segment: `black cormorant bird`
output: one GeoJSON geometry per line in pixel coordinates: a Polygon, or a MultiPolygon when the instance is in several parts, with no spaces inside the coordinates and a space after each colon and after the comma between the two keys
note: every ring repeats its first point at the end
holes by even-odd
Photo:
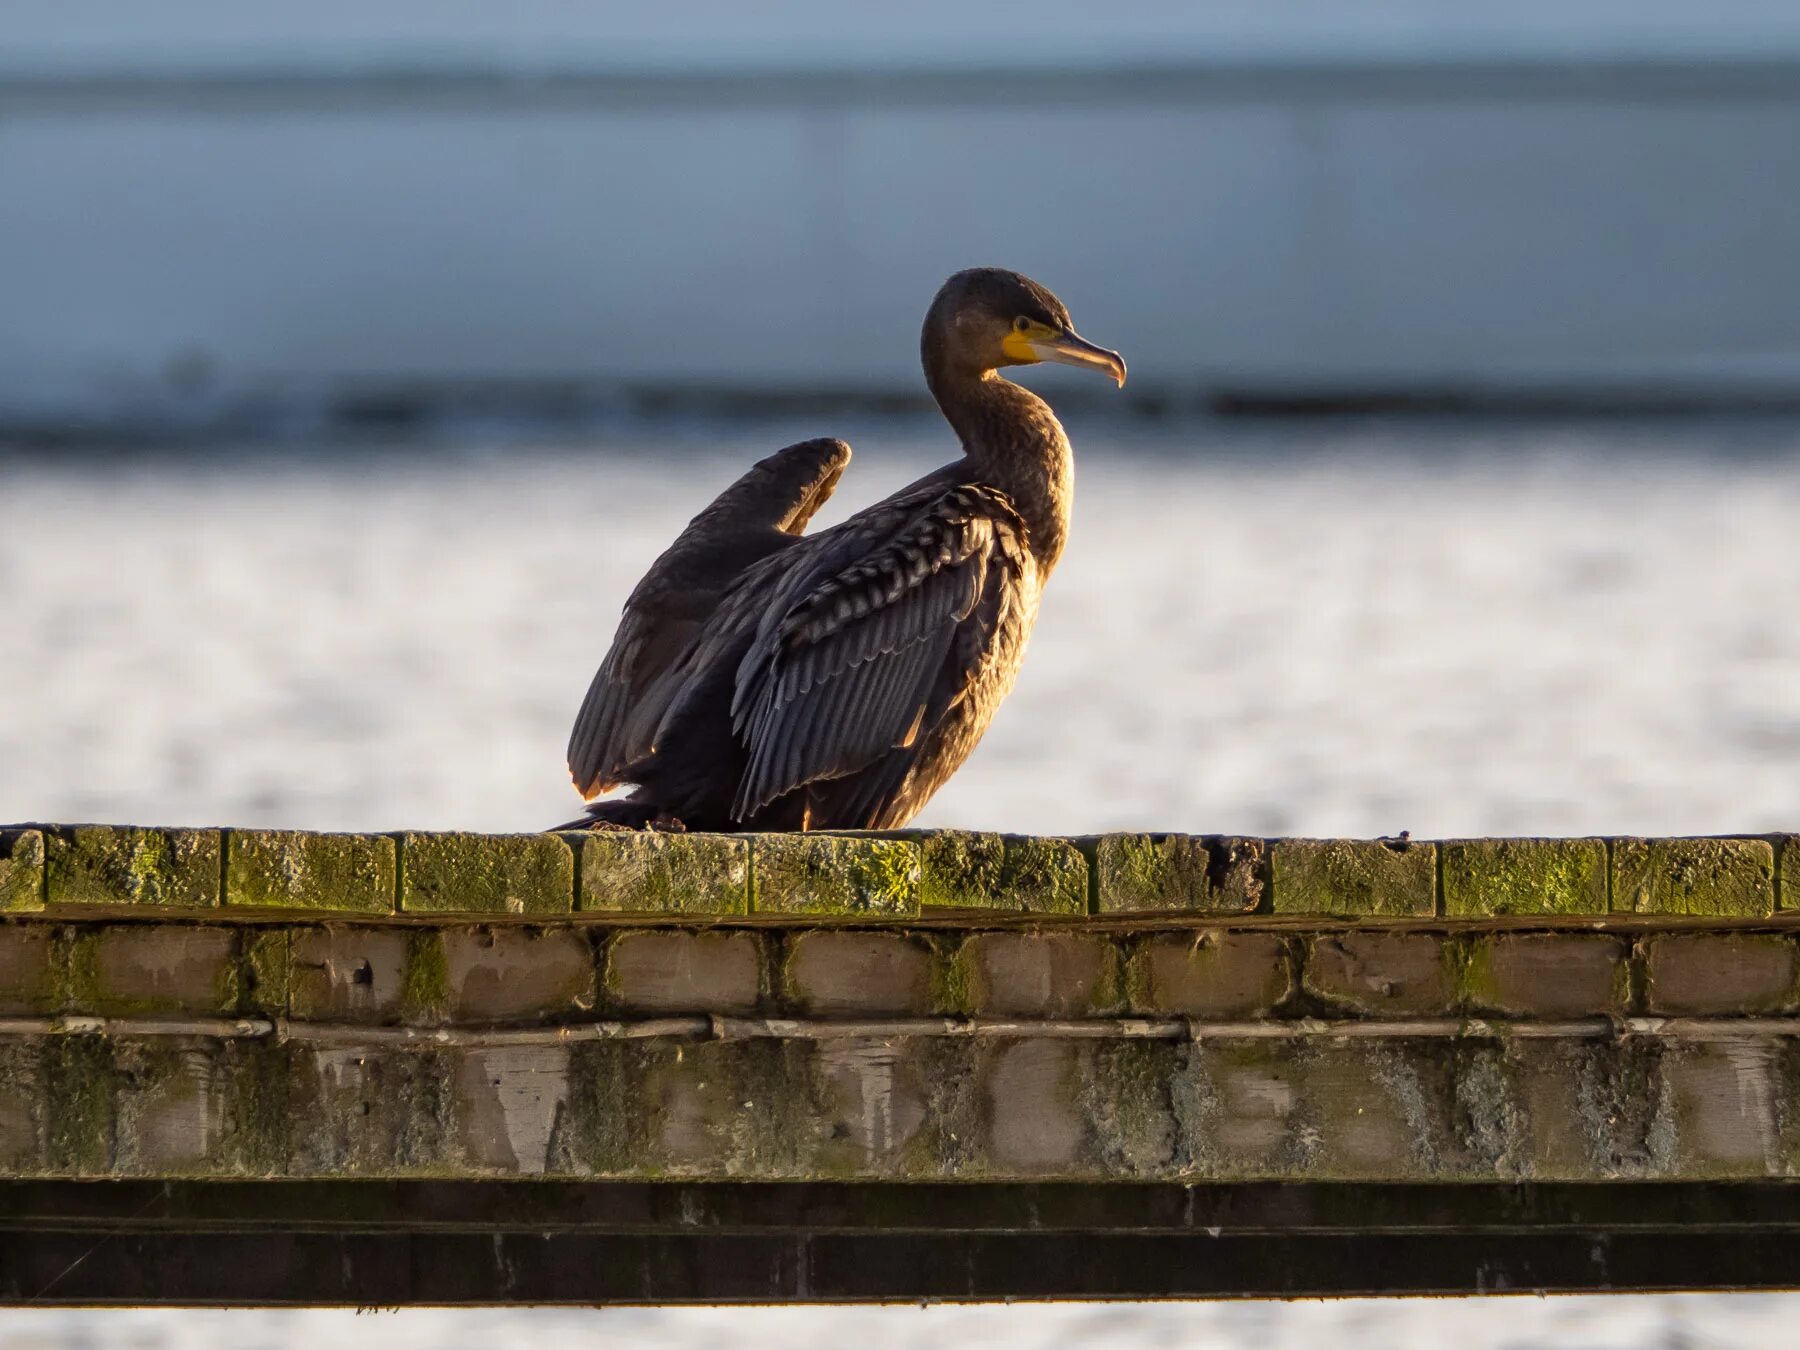
{"type": "Polygon", "coordinates": [[[1003,367],[1047,361],[1094,368],[1125,382],[1123,358],[1076,335],[1066,307],[1045,287],[1009,270],[975,269],[954,274],[941,287],[924,320],[921,345],[926,384],[962,444],[963,456],[830,529],[802,534],[843,473],[851,448],[834,438],[801,442],[760,461],[692,521],[631,594],[613,642],[579,713],[567,753],[574,783],[586,798],[631,783],[631,795],[592,802],[579,826],[674,824],[701,830],[884,829],[906,824],[971,753],[1018,674],[1044,585],[1063,551],[1071,509],[1072,451],[1062,426],[1042,398],[996,373],[1003,367]]]}

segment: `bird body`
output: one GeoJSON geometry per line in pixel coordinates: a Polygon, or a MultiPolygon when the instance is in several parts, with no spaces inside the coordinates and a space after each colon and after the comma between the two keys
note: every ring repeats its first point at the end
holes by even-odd
{"type": "Polygon", "coordinates": [[[1064,547],[1072,494],[1072,456],[1062,427],[1044,400],[995,374],[997,366],[1047,358],[1102,367],[1123,380],[1123,361],[1077,337],[1056,297],[1017,274],[981,268],[949,279],[927,317],[921,348],[929,385],[964,447],[964,456],[828,529],[801,533],[845,469],[850,447],[835,440],[799,442],[758,463],[700,514],[654,565],[627,602],[612,648],[591,686],[570,741],[570,771],[584,797],[634,783],[631,796],[590,802],[590,822],[638,826],[673,819],[692,829],[882,829],[906,824],[972,752],[1016,679],[1044,586],[1064,547]]]}

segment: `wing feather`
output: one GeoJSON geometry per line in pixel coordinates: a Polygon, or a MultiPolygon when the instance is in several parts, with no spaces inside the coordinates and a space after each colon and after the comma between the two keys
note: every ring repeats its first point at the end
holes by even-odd
{"type": "Polygon", "coordinates": [[[592,796],[624,782],[631,765],[652,753],[659,730],[689,683],[696,645],[706,640],[708,623],[727,590],[755,564],[794,544],[811,517],[830,495],[851,455],[842,441],[821,439],[791,445],[754,465],[695,518],[650,569],[627,601],[612,646],[590,685],[572,731],[567,754],[571,776],[584,796],[592,796]]]}
{"type": "MultiPolygon", "coordinates": [[[[981,485],[957,484],[908,503],[903,516],[868,523],[854,550],[840,550],[831,569],[806,576],[789,602],[769,608],[739,665],[732,703],[733,726],[749,753],[731,812],[740,821],[807,783],[844,777],[885,762],[884,757],[916,740],[953,655],[981,644],[964,628],[982,622],[981,598],[988,588],[1025,565],[1024,525],[1003,492],[981,485]]],[[[892,767],[875,776],[888,781],[892,767]]]]}

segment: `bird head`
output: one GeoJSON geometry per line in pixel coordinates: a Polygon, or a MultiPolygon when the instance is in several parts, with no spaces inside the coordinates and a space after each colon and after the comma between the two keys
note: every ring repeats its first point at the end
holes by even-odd
{"type": "Polygon", "coordinates": [[[997,268],[976,268],[955,273],[941,287],[927,315],[923,337],[928,354],[935,349],[945,361],[966,371],[985,372],[1004,367],[1049,362],[1102,370],[1123,386],[1127,367],[1119,353],[1097,346],[1079,336],[1063,303],[1046,288],[1019,273],[997,268]]]}

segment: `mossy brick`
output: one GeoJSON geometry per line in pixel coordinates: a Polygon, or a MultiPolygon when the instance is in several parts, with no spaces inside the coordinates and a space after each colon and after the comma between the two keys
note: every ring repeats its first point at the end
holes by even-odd
{"type": "Polygon", "coordinates": [[[59,974],[63,965],[55,928],[48,923],[0,923],[0,1016],[46,1015],[56,1011],[59,998],[59,974]]]}
{"type": "Polygon", "coordinates": [[[220,831],[106,826],[63,827],[46,834],[47,901],[52,905],[145,906],[168,908],[214,908],[220,904],[221,840],[220,831]]]}
{"type": "Polygon", "coordinates": [[[414,934],[396,926],[334,925],[297,928],[290,936],[288,960],[288,997],[291,1016],[303,1020],[385,1023],[399,1021],[406,1010],[407,976],[414,934]]]}
{"type": "Polygon", "coordinates": [[[800,1012],[813,1015],[922,1016],[932,1011],[933,952],[924,941],[908,935],[856,929],[824,929],[798,933],[790,940],[782,965],[785,994],[800,1012]]]}
{"type": "Polygon", "coordinates": [[[1782,836],[1780,843],[1780,868],[1779,905],[1782,910],[1800,910],[1800,835],[1791,835],[1782,836]]]}
{"type": "Polygon", "coordinates": [[[758,935],[748,932],[643,929],[621,933],[612,941],[606,955],[604,985],[610,1001],[624,1011],[653,1014],[748,1014],[757,1010],[763,993],[763,955],[758,935]]]}
{"type": "Polygon", "coordinates": [[[1613,841],[1613,909],[1618,912],[1724,917],[1772,915],[1774,908],[1774,855],[1772,846],[1763,839],[1734,838],[1644,839],[1627,838],[1613,841]]]}
{"type": "Polygon", "coordinates": [[[1436,934],[1382,929],[1357,929],[1315,937],[1308,942],[1302,976],[1306,991],[1335,1010],[1363,1016],[1426,1016],[1447,1013],[1456,997],[1442,937],[1436,934]]]}
{"type": "Polygon", "coordinates": [[[1123,961],[1112,939],[1104,936],[1066,932],[989,932],[969,936],[955,955],[952,968],[962,975],[963,1007],[952,1010],[993,1017],[1078,1018],[1116,1014],[1124,1007],[1123,961]]]}
{"type": "Polygon", "coordinates": [[[71,935],[66,955],[64,1008],[68,1013],[124,1017],[153,1015],[226,1016],[237,1014],[242,992],[239,964],[239,932],[227,926],[174,924],[118,924],[80,928],[71,935]]]}
{"type": "Polygon", "coordinates": [[[684,915],[741,915],[747,913],[749,897],[750,843],[744,838],[710,834],[681,834],[652,831],[590,831],[569,836],[579,850],[579,906],[582,911],[684,915]]]}
{"type": "Polygon", "coordinates": [[[947,830],[927,833],[922,839],[921,904],[926,909],[1018,912],[1041,915],[1084,915],[1088,908],[1089,871],[1086,857],[1070,839],[947,830]]]}
{"type": "Polygon", "coordinates": [[[1441,842],[1445,915],[1456,917],[1503,915],[1600,914],[1608,910],[1606,845],[1601,839],[1498,838],[1453,840],[1441,842]]]}
{"type": "Polygon", "coordinates": [[[445,1010],[452,1021],[480,1024],[572,1020],[593,1011],[597,997],[597,975],[594,953],[585,931],[575,928],[538,929],[509,927],[450,929],[442,933],[447,998],[445,1010]]]}
{"type": "Polygon", "coordinates": [[[1395,917],[1428,916],[1436,914],[1437,854],[1432,843],[1396,840],[1283,839],[1272,848],[1273,908],[1277,914],[1311,914],[1355,917],[1395,917]]]}
{"type": "Polygon", "coordinates": [[[574,857],[567,841],[556,834],[493,835],[461,833],[408,833],[401,835],[401,911],[526,915],[568,913],[573,909],[574,857]]]}
{"type": "Polygon", "coordinates": [[[41,831],[33,829],[0,830],[0,913],[39,911],[44,905],[45,840],[41,831]]]}
{"type": "Polygon", "coordinates": [[[1294,977],[1285,941],[1278,933],[1206,930],[1195,934],[1158,935],[1142,942],[1132,956],[1127,977],[1132,1011],[1143,1014],[1240,1019],[1266,1016],[1288,996],[1294,977]]]}
{"type": "Polygon", "coordinates": [[[1644,944],[1645,994],[1648,1011],[1660,1015],[1718,1016],[1779,1014],[1791,1011],[1797,1003],[1796,977],[1800,974],[1800,954],[1792,935],[1765,933],[1681,933],[1652,935],[1644,944]]]}
{"type": "Polygon", "coordinates": [[[393,913],[396,900],[397,849],[393,838],[381,835],[233,830],[226,835],[225,904],[235,906],[381,914],[393,913]]]}
{"type": "Polygon", "coordinates": [[[1116,834],[1099,836],[1093,843],[1098,911],[1102,914],[1168,912],[1193,913],[1249,913],[1261,907],[1265,888],[1266,845],[1261,839],[1173,834],[1116,834]]]}
{"type": "Polygon", "coordinates": [[[289,1009],[291,930],[285,927],[259,926],[244,930],[242,937],[242,968],[244,979],[243,1013],[269,1016],[286,1016],[289,1009]]]}
{"type": "Polygon", "coordinates": [[[1602,933],[1486,933],[1451,945],[1448,957],[1457,981],[1459,1002],[1465,1012],[1524,1018],[1623,1015],[1629,1000],[1629,947],[1624,939],[1602,933]]]}
{"type": "Polygon", "coordinates": [[[763,834],[754,838],[752,912],[762,914],[857,917],[903,917],[917,915],[920,905],[921,850],[919,844],[906,840],[812,834],[763,834]]]}

